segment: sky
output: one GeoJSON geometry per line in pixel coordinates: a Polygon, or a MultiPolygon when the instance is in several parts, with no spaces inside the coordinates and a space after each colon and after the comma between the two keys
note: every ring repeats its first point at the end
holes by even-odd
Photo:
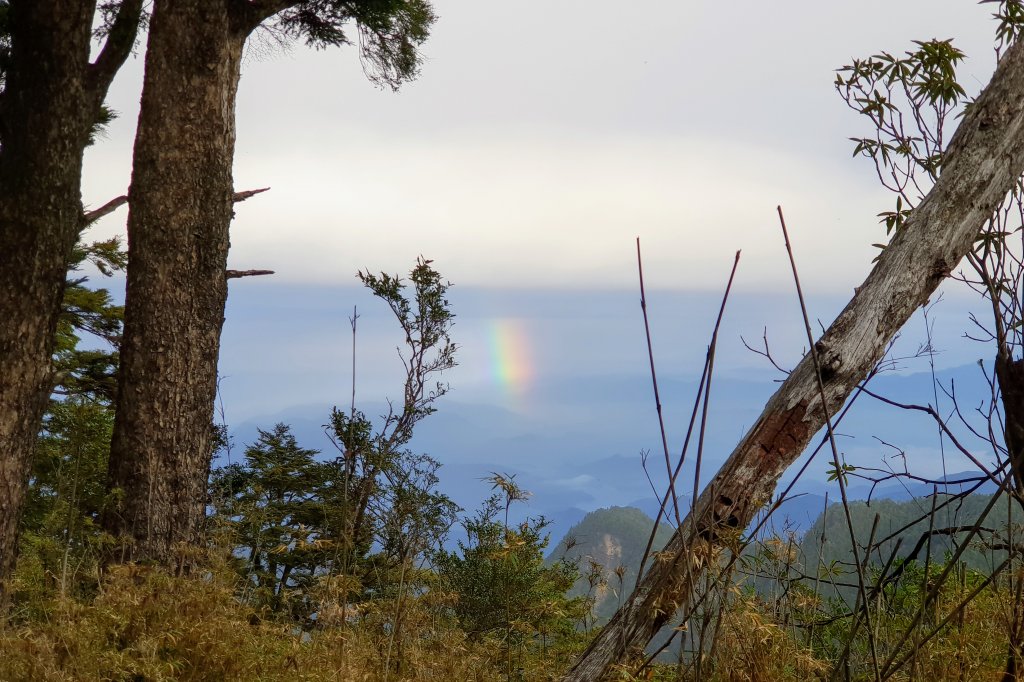
{"type": "MultiPolygon", "coordinates": [[[[437,259],[452,280],[464,285],[576,288],[635,286],[633,238],[643,238],[651,285],[718,290],[736,249],[744,250],[739,286],[753,291],[789,285],[773,208],[784,205],[808,283],[818,290],[847,292],[864,277],[877,233],[874,216],[888,202],[866,160],[851,161],[849,137],[865,129],[833,91],[834,70],[856,56],[907,49],[914,38],[955,37],[969,55],[967,85],[986,83],[993,67],[991,6],[952,0],[844,3],[801,2],[716,4],[704,2],[648,2],[628,8],[604,0],[500,3],[440,0],[420,77],[397,93],[376,89],[364,77],[355,48],[314,51],[300,44],[283,49],[256,35],[246,57],[238,104],[237,188],[272,187],[270,192],[239,206],[233,233],[232,266],[274,268],[279,282],[348,283],[358,267],[401,269],[422,253],[437,259]]],[[[124,192],[129,180],[131,150],[143,61],[136,57],[115,82],[109,104],[122,115],[88,157],[84,198],[92,206],[124,192]]],[[[122,231],[123,215],[97,230],[122,231]]]]}
{"type": "MultiPolygon", "coordinates": [[[[965,0],[739,3],[552,0],[509,3],[436,0],[438,20],[424,49],[422,74],[398,92],[376,89],[365,79],[355,47],[316,51],[299,44],[282,47],[257,34],[246,53],[237,109],[236,189],[272,188],[236,207],[229,268],[272,268],[275,276],[232,281],[221,357],[222,403],[229,424],[269,426],[282,415],[322,422],[330,404],[347,404],[352,384],[352,309],[359,308],[356,382],[360,399],[373,406],[400,392],[394,322],[354,281],[357,269],[405,273],[422,254],[451,282],[460,366],[449,375],[451,412],[464,415],[463,432],[506,428],[510,438],[529,435],[529,445],[497,462],[465,443],[463,453],[434,452],[443,461],[519,468],[538,477],[567,450],[565,481],[592,461],[627,456],[642,489],[638,452],[657,444],[644,339],[638,304],[635,238],[640,237],[660,371],[682,384],[699,374],[720,296],[736,251],[743,251],[717,362],[722,377],[739,382],[722,398],[730,423],[723,425],[720,457],[757,414],[778,373],[741,343],[767,337],[781,362],[794,364],[805,347],[774,207],[783,205],[813,316],[828,324],[865,276],[883,233],[875,214],[891,207],[867,160],[851,158],[851,138],[866,129],[834,92],[835,69],[859,56],[909,49],[913,39],[952,38],[970,55],[964,69],[968,90],[980,90],[994,69],[992,8],[965,0]],[[623,396],[646,401],[644,414],[616,432],[609,411],[623,396]],[[486,407],[494,418],[474,424],[471,415],[486,407]]],[[[121,114],[87,156],[82,199],[93,208],[126,191],[142,75],[141,55],[128,63],[114,84],[108,104],[121,114]]],[[[988,353],[959,339],[971,298],[952,287],[934,320],[943,340],[939,368],[955,368],[988,353]]],[[[91,230],[94,239],[124,233],[125,214],[119,211],[91,230]]],[[[493,452],[498,447],[484,432],[474,446],[493,452]]]]}

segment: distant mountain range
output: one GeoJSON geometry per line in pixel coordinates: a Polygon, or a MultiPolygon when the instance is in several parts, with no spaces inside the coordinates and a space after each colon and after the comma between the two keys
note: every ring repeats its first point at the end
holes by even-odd
{"type": "MultiPolygon", "coordinates": [[[[485,478],[493,472],[515,475],[517,483],[534,495],[517,509],[520,516],[546,516],[553,539],[561,537],[590,511],[611,506],[634,506],[654,517],[667,477],[647,376],[595,375],[572,381],[538,380],[527,408],[464,401],[457,390],[438,403],[438,411],[419,425],[411,447],[441,460],[441,489],[467,510],[473,510],[491,491],[485,478]]],[[[941,479],[943,469],[967,473],[970,463],[946,446],[945,465],[935,424],[928,417],[894,408],[862,395],[837,430],[837,440],[844,460],[855,466],[912,471],[941,479]]],[[[726,376],[715,379],[701,479],[708,480],[759,413],[776,384],[760,374],[746,379],[726,376]]],[[[239,460],[244,444],[255,441],[258,428],[270,429],[277,422],[289,423],[301,446],[321,449],[325,457],[333,456],[333,447],[322,431],[332,406],[323,403],[304,405],[230,425],[235,447],[230,456],[239,460]]],[[[820,515],[826,500],[839,499],[838,485],[825,479],[832,455],[821,452],[770,523],[802,533],[820,515]]],[[[660,378],[672,459],[676,458],[695,385],[693,381],[670,377],[660,378]]],[[[886,373],[872,380],[873,390],[899,401],[929,403],[936,399],[930,372],[912,374],[886,373]]],[[[907,499],[931,493],[931,484],[885,481],[874,488],[850,476],[849,499],[907,499]]],[[[940,386],[954,387],[963,404],[976,404],[985,397],[978,366],[969,365],[938,372],[940,386]]],[[[692,449],[679,480],[681,511],[689,510],[694,474],[692,449]]],[[[359,408],[372,417],[386,411],[384,403],[363,403],[359,408]]],[[[945,480],[956,481],[973,474],[949,473],[945,480]]],[[[939,391],[940,405],[948,410],[949,400],[939,391]]]]}
{"type": "MultiPolygon", "coordinates": [[[[635,507],[611,507],[590,512],[572,526],[547,557],[548,563],[563,559],[576,562],[582,574],[571,592],[571,596],[590,595],[596,600],[593,611],[597,625],[607,622],[635,587],[638,572],[654,523],[650,515],[635,507]]],[[[853,501],[849,508],[858,544],[863,548],[871,537],[872,525],[876,532],[870,562],[877,565],[885,563],[893,551],[899,557],[912,556],[922,563],[930,550],[932,560],[941,562],[955,550],[964,533],[944,532],[949,528],[970,528],[992,498],[989,494],[972,494],[953,504],[942,504],[950,498],[942,493],[934,500],[938,510],[933,521],[926,518],[932,508],[932,497],[898,500],[877,498],[873,502],[853,501]],[[936,531],[928,542],[929,527],[936,531]]],[[[853,557],[849,533],[841,504],[829,504],[826,514],[820,507],[802,537],[796,534],[797,557],[791,568],[795,575],[819,575],[819,565],[832,567],[828,572],[838,584],[818,586],[832,595],[852,598],[853,557]]],[[[975,541],[961,558],[967,566],[982,573],[989,571],[1005,557],[1005,550],[987,549],[985,543],[975,541]]],[[[1018,504],[997,503],[982,525],[999,532],[1010,524],[1020,524],[1024,518],[1018,504]]],[[[661,523],[653,539],[652,552],[658,552],[672,536],[673,530],[669,524],[661,523]]],[[[770,580],[748,578],[757,589],[769,590],[773,588],[770,580]]],[[[782,523],[775,526],[775,534],[781,529],[792,530],[788,524],[782,523]]],[[[983,531],[979,539],[989,539],[991,531],[983,531]]],[[[750,552],[756,552],[757,545],[751,545],[750,552]]]]}

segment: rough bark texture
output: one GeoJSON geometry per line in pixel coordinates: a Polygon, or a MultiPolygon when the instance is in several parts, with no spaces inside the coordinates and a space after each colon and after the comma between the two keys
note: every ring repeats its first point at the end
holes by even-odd
{"type": "Polygon", "coordinates": [[[1004,438],[1017,492],[1024,492],[1024,359],[1013,360],[1007,348],[996,355],[995,370],[998,381],[1003,408],[1004,428],[1004,438]]]}
{"type": "Polygon", "coordinates": [[[50,389],[51,357],[68,262],[82,223],[80,184],[84,149],[112,77],[131,51],[142,1],[125,1],[114,28],[95,63],[89,63],[95,1],[13,0],[10,4],[12,55],[0,104],[0,568],[0,604],[4,601],[3,583],[13,569],[16,556],[18,522],[27,486],[31,457],[50,389]]]}
{"type": "MultiPolygon", "coordinates": [[[[1024,42],[1017,42],[1002,59],[990,84],[969,110],[950,143],[941,178],[892,241],[856,295],[816,345],[829,413],[834,414],[857,385],[882,357],[887,342],[963,258],[986,221],[1024,171],[1024,42]]],[[[757,511],[768,502],[782,473],[801,453],[813,435],[824,425],[825,417],[811,355],[805,357],[766,405],[762,414],[700,496],[694,508],[629,599],[597,637],[564,679],[579,682],[603,679],[615,664],[641,651],[678,610],[686,610],[693,596],[693,580],[701,573],[701,554],[748,526],[757,511]]]]}
{"type": "Polygon", "coordinates": [[[235,103],[245,31],[235,25],[228,0],[158,0],[154,4],[147,50],[145,75],[129,198],[129,266],[117,409],[109,471],[110,487],[120,491],[118,506],[103,517],[106,530],[130,540],[121,559],[146,560],[174,566],[176,546],[196,543],[204,515],[206,479],[210,460],[219,345],[227,292],[226,269],[233,198],[232,166],[235,138],[235,103]]]}

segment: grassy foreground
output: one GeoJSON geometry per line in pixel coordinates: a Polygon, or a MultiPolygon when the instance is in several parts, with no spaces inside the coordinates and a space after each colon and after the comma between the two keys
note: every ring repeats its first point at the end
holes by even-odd
{"type": "MultiPolygon", "coordinates": [[[[118,565],[91,580],[79,580],[74,590],[61,590],[58,578],[31,561],[23,561],[16,576],[16,606],[0,633],[0,680],[367,680],[555,680],[589,641],[588,632],[546,643],[535,638],[513,647],[497,637],[467,635],[453,616],[450,595],[426,590],[401,608],[401,636],[394,636],[395,604],[383,599],[350,606],[342,619],[338,604],[322,604],[324,625],[305,631],[246,604],[240,597],[238,579],[226,561],[212,563],[202,575],[172,576],[161,570],[139,565],[118,565]]],[[[682,665],[663,663],[636,673],[636,666],[621,670],[615,679],[758,681],[828,679],[849,631],[848,618],[828,622],[814,596],[797,591],[780,598],[766,598],[734,586],[729,591],[728,605],[704,616],[718,631],[699,669],[692,656],[682,665]],[[800,613],[817,613],[813,621],[800,613]]],[[[898,680],[1002,680],[1007,655],[1005,633],[1008,598],[994,587],[979,594],[940,634],[915,650],[914,659],[891,678],[898,680]]],[[[893,594],[872,623],[877,656],[882,661],[896,646],[913,610],[912,594],[893,594]]],[[[873,679],[871,655],[863,633],[854,639],[849,668],[850,679],[873,679]]],[[[944,592],[928,622],[951,609],[972,585],[967,578],[944,592]]]]}

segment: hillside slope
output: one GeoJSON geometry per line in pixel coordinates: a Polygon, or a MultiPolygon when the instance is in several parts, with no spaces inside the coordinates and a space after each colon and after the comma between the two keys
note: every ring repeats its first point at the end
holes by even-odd
{"type": "MultiPolygon", "coordinates": [[[[580,578],[570,592],[571,596],[584,595],[591,591],[595,599],[594,613],[598,624],[606,622],[618,607],[622,596],[629,593],[635,584],[640,562],[647,544],[654,521],[642,511],[633,507],[611,507],[591,512],[572,528],[548,556],[547,561],[552,562],[563,558],[578,562],[581,572],[585,576],[592,564],[600,571],[601,583],[592,586],[584,576],[580,578]]],[[[660,549],[672,535],[672,528],[662,523],[655,537],[653,551],[660,549]]]]}

